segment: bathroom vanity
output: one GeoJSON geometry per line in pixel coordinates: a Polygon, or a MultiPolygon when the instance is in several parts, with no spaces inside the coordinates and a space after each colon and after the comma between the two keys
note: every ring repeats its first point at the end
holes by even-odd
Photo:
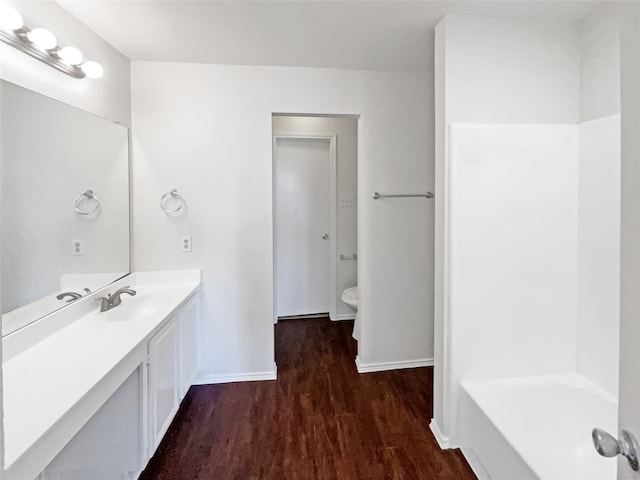
{"type": "Polygon", "coordinates": [[[198,293],[201,271],[131,273],[130,238],[129,128],[3,80],[0,84],[2,118],[12,119],[0,125],[2,168],[0,180],[2,229],[1,253],[4,432],[4,477],[10,479],[110,480],[136,478],[159,444],[194,377],[197,369],[198,293]],[[121,302],[99,300],[127,285],[136,291],[135,296],[122,296],[121,302]]]}
{"type": "Polygon", "coordinates": [[[174,272],[136,272],[37,322],[31,324],[3,338],[5,449],[5,478],[20,480],[39,478],[91,479],[136,478],[159,444],[194,378],[197,368],[198,292],[202,272],[197,270],[174,272]],[[135,296],[123,296],[121,305],[100,313],[100,297],[127,285],[137,292],[135,296]]]}

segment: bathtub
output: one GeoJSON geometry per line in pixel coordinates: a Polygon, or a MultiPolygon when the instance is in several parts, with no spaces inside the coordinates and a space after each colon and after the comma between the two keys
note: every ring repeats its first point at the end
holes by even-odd
{"type": "Polygon", "coordinates": [[[462,381],[459,403],[460,437],[463,453],[480,479],[505,480],[616,480],[616,459],[600,457],[591,444],[591,430],[598,426],[612,433],[617,432],[617,398],[578,374],[557,375],[482,381],[462,381]]]}

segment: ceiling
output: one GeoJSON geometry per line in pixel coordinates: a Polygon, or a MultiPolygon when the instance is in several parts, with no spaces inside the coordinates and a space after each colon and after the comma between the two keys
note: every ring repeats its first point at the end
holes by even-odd
{"type": "Polygon", "coordinates": [[[596,1],[485,1],[479,0],[457,1],[303,1],[299,0],[279,1],[151,1],[121,1],[72,0],[57,2],[126,56],[133,60],[227,64],[292,66],[397,71],[431,71],[433,63],[433,27],[447,13],[575,19],[584,19],[596,1]]]}

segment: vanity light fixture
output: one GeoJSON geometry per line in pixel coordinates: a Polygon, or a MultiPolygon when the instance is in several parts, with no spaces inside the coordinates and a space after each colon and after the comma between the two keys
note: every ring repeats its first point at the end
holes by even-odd
{"type": "Polygon", "coordinates": [[[103,69],[101,65],[94,61],[88,61],[81,65],[82,70],[86,75],[87,77],[96,79],[102,77],[103,73],[103,69]]]}
{"type": "Polygon", "coordinates": [[[57,54],[61,60],[70,65],[75,65],[73,66],[81,65],[84,59],[83,54],[75,47],[68,46],[59,50],[57,54]]]}
{"type": "Polygon", "coordinates": [[[84,61],[84,57],[80,50],[71,46],[59,47],[55,35],[48,30],[40,27],[31,29],[25,26],[21,15],[12,7],[6,4],[0,4],[0,40],[64,73],[76,78],[101,78],[104,72],[102,66],[94,61],[84,61]]]}
{"type": "Polygon", "coordinates": [[[0,4],[0,28],[3,30],[9,30],[13,31],[18,30],[22,28],[24,24],[22,16],[14,9],[5,4],[0,4]]]}
{"type": "Polygon", "coordinates": [[[43,28],[35,28],[26,34],[26,38],[34,45],[44,51],[47,51],[53,49],[57,46],[57,40],[54,34],[48,30],[43,28]]]}

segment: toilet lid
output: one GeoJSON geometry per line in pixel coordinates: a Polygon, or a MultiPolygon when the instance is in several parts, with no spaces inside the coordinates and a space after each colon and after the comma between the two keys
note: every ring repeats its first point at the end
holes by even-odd
{"type": "Polygon", "coordinates": [[[359,295],[358,288],[357,286],[353,286],[355,287],[351,287],[344,290],[343,295],[346,297],[352,298],[353,300],[357,300],[359,295]]]}

